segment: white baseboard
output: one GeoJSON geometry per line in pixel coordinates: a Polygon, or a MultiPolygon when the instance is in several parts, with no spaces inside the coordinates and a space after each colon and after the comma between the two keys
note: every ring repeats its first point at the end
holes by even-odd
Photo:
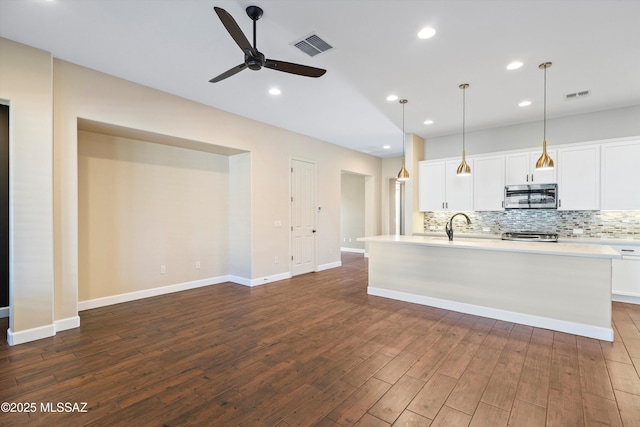
{"type": "Polygon", "coordinates": [[[80,316],[76,316],[71,318],[63,319],[56,321],[52,324],[26,330],[17,332],[14,332],[10,329],[7,330],[7,343],[12,346],[54,336],[56,332],[76,328],[80,326],[80,316]]]}
{"type": "Polygon", "coordinates": [[[245,286],[252,286],[251,281],[252,279],[242,277],[238,276],[230,275],[228,277],[228,281],[237,284],[245,286]]]}
{"type": "Polygon", "coordinates": [[[636,304],[640,305],[640,296],[634,293],[630,293],[618,292],[612,294],[612,299],[613,301],[626,303],[636,304]]]}
{"type": "Polygon", "coordinates": [[[228,281],[238,284],[251,287],[256,286],[262,285],[282,280],[288,279],[292,277],[290,272],[287,272],[278,274],[254,279],[250,279],[232,275],[228,277],[228,281]]]}
{"type": "Polygon", "coordinates": [[[54,336],[56,331],[54,323],[49,325],[43,326],[22,331],[14,332],[10,329],[7,330],[7,342],[11,346],[33,341],[54,336]]]}
{"type": "Polygon", "coordinates": [[[221,276],[204,279],[150,289],[121,294],[105,297],[82,301],[78,301],[78,310],[81,311],[120,303],[167,294],[221,283],[229,281],[229,276],[221,276]]]}
{"type": "Polygon", "coordinates": [[[363,254],[365,253],[365,249],[350,248],[344,247],[342,247],[340,248],[341,252],[359,253],[363,254]]]}
{"type": "Polygon", "coordinates": [[[80,316],[75,316],[70,318],[62,319],[54,321],[55,331],[57,332],[71,329],[76,328],[80,326],[80,316]]]}
{"type": "Polygon", "coordinates": [[[318,272],[330,269],[335,268],[341,267],[342,265],[341,261],[336,261],[336,262],[319,265],[317,267],[315,271],[318,272]]]}
{"type": "Polygon", "coordinates": [[[367,290],[368,294],[388,298],[460,312],[485,317],[563,332],[608,341],[613,341],[614,337],[613,329],[554,319],[481,306],[424,296],[378,288],[368,287],[367,290]]]}
{"type": "Polygon", "coordinates": [[[291,278],[291,274],[288,272],[280,274],[253,279],[230,275],[221,276],[155,288],[146,290],[138,291],[78,302],[78,310],[81,311],[146,298],[197,288],[227,282],[231,282],[246,286],[255,286],[274,282],[280,280],[291,278]]]}
{"type": "Polygon", "coordinates": [[[10,307],[4,307],[0,308],[0,318],[6,318],[10,316],[10,307]]]}

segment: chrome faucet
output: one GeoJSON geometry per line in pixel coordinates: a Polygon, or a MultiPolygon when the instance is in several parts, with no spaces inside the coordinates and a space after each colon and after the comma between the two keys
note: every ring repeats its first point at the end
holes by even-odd
{"type": "Polygon", "coordinates": [[[467,224],[470,225],[471,224],[471,220],[470,219],[466,214],[462,213],[455,213],[450,219],[449,224],[445,224],[445,231],[450,241],[454,240],[453,239],[453,227],[452,222],[455,217],[459,215],[463,215],[466,219],[467,220],[467,224]]]}

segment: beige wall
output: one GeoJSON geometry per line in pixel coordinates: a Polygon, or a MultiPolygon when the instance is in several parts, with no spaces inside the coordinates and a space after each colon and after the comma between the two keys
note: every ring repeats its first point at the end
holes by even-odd
{"type": "Polygon", "coordinates": [[[252,253],[251,178],[251,153],[244,153],[231,156],[229,160],[229,257],[229,275],[236,277],[252,278],[251,259],[245,255],[252,253]]]}
{"type": "Polygon", "coordinates": [[[52,57],[48,53],[0,38],[0,101],[10,105],[10,297],[11,310],[8,342],[15,343],[51,335],[55,332],[53,322],[53,268],[52,151],[52,57]]]}
{"type": "Polygon", "coordinates": [[[411,179],[407,183],[405,196],[406,200],[406,218],[405,235],[411,235],[417,232],[423,232],[424,228],[424,214],[419,211],[419,162],[424,160],[424,152],[425,140],[414,134],[410,134],[408,139],[407,146],[411,148],[406,151],[411,153],[410,158],[410,175],[411,179]]]}
{"type": "Polygon", "coordinates": [[[83,131],[78,132],[79,273],[79,302],[227,275],[229,266],[229,157],[211,153],[83,131]],[[164,275],[159,269],[162,265],[166,266],[164,275]]]}

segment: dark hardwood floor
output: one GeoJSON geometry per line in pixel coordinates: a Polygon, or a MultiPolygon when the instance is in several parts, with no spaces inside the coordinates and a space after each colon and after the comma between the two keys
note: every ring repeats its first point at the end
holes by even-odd
{"type": "MultiPolygon", "coordinates": [[[[640,426],[640,306],[614,303],[615,343],[611,343],[366,295],[367,261],[360,255],[344,253],[342,267],[253,288],[228,283],[81,312],[81,327],[32,343],[9,347],[4,337],[0,343],[0,402],[36,405],[36,413],[0,413],[0,425],[195,426],[456,426],[640,426]],[[48,402],[77,403],[87,402],[86,412],[43,412],[48,402]]],[[[8,326],[7,319],[0,319],[2,331],[8,326]]]]}

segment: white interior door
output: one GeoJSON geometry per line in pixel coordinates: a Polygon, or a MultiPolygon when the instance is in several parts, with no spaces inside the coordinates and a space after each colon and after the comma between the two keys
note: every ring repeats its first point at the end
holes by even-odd
{"type": "Polygon", "coordinates": [[[291,190],[292,256],[292,275],[305,274],[316,270],[315,244],[316,222],[315,208],[316,200],[316,168],[314,163],[297,160],[292,160],[291,167],[291,190]]]}

